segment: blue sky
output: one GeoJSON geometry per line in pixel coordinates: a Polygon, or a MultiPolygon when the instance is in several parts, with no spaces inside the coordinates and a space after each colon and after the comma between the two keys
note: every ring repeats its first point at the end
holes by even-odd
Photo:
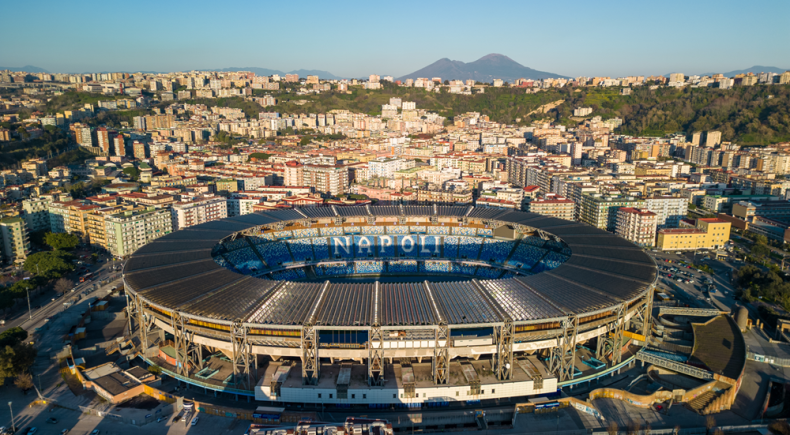
{"type": "Polygon", "coordinates": [[[526,66],[563,75],[576,76],[722,72],[762,65],[790,68],[790,38],[786,28],[790,12],[790,0],[768,0],[753,5],[742,0],[645,2],[641,1],[583,1],[415,2],[211,1],[158,1],[112,2],[87,0],[4,1],[0,40],[0,67],[38,66],[54,72],[115,71],[174,71],[206,68],[259,67],[283,70],[321,69],[339,76],[356,77],[372,74],[402,76],[444,57],[469,62],[491,53],[501,53],[526,66]]]}

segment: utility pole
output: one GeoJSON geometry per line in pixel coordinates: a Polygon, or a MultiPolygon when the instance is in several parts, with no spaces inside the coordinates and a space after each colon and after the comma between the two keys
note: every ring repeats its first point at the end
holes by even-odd
{"type": "Polygon", "coordinates": [[[30,300],[29,291],[31,290],[27,289],[27,298],[29,309],[29,320],[32,320],[32,312],[30,300]]]}
{"type": "Polygon", "coordinates": [[[12,429],[13,433],[17,433],[16,432],[14,421],[13,411],[12,407],[12,403],[10,400],[8,403],[11,413],[11,419],[12,429]]]}

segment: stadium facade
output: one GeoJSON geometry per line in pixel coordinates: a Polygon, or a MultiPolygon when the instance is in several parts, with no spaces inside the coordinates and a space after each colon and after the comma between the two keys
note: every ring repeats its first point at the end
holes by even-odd
{"type": "Polygon", "coordinates": [[[389,405],[436,404],[554,393],[562,385],[595,378],[616,369],[637,350],[648,329],[657,268],[652,258],[627,240],[584,224],[528,213],[496,209],[437,205],[403,206],[310,207],[259,212],[198,225],[164,236],[138,250],[125,264],[124,277],[131,330],[140,337],[142,356],[182,381],[203,387],[276,402],[389,405]]]}

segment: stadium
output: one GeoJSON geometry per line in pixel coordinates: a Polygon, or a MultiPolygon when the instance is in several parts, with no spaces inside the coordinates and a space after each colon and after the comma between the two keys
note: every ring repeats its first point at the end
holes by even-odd
{"type": "Polygon", "coordinates": [[[453,401],[477,402],[481,400],[555,394],[560,388],[600,378],[633,361],[649,330],[653,291],[657,276],[654,260],[627,240],[581,223],[517,211],[467,206],[364,205],[296,208],[264,211],[197,225],[162,237],[136,251],[124,266],[130,330],[140,338],[142,358],[179,380],[209,390],[269,402],[380,406],[441,406],[453,401]]]}

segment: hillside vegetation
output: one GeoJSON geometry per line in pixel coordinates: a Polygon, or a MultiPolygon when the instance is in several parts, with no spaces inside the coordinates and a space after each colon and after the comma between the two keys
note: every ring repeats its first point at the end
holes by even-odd
{"type": "Polygon", "coordinates": [[[435,111],[449,118],[470,111],[476,111],[488,115],[493,121],[523,125],[539,118],[574,126],[577,122],[570,119],[574,108],[583,106],[594,108],[593,114],[608,118],[619,117],[625,120],[621,132],[626,134],[662,136],[668,133],[681,132],[689,134],[695,131],[720,130],[724,141],[733,141],[743,145],[760,145],[790,141],[790,86],[769,86],[739,87],[727,90],[708,88],[691,89],[659,88],[651,91],[648,87],[634,88],[630,96],[620,96],[620,88],[580,88],[554,89],[527,95],[523,89],[511,88],[486,88],[484,93],[468,96],[442,92],[438,93],[386,84],[382,90],[366,90],[353,87],[351,93],[327,92],[316,95],[298,96],[283,92],[274,95],[278,98],[278,105],[266,109],[286,113],[320,113],[335,109],[343,109],[375,115],[381,113],[381,104],[387,104],[390,97],[399,97],[406,101],[415,101],[418,108],[435,111]],[[540,106],[558,100],[566,101],[547,113],[528,114],[540,106]],[[308,104],[295,104],[299,100],[307,100],[308,104]]]}

